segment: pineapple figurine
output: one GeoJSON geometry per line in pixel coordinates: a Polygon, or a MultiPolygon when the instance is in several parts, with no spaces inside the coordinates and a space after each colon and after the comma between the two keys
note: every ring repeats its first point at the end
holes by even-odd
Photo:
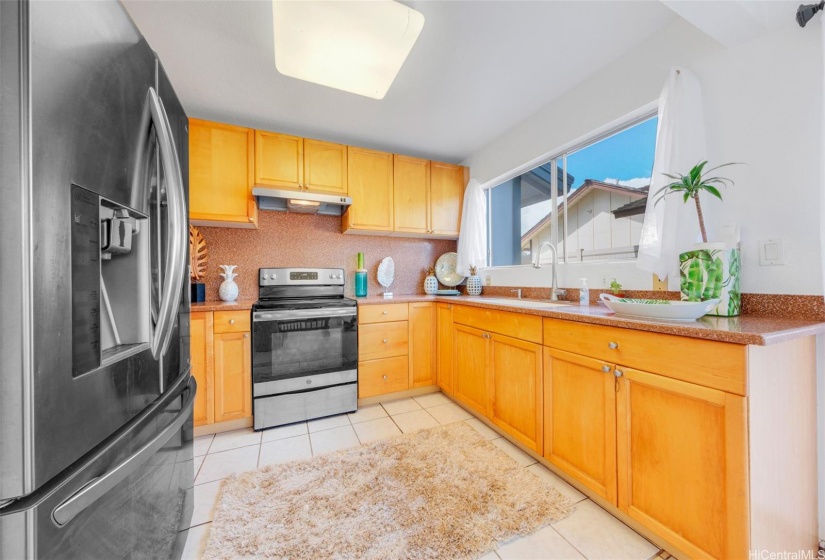
{"type": "Polygon", "coordinates": [[[424,290],[426,294],[431,295],[435,294],[438,290],[438,283],[437,279],[435,275],[435,268],[431,266],[427,268],[428,275],[425,279],[424,284],[424,290]]]}
{"type": "Polygon", "coordinates": [[[482,283],[480,278],[477,274],[477,266],[470,266],[470,275],[467,280],[467,294],[473,296],[477,296],[481,294],[482,290],[482,283]]]}

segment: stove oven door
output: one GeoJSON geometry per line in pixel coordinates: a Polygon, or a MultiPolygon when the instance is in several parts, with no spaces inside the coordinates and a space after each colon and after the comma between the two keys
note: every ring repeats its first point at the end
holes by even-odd
{"type": "Polygon", "coordinates": [[[303,416],[322,416],[336,413],[341,407],[354,409],[357,398],[357,307],[339,308],[254,311],[252,315],[253,322],[252,345],[254,415],[256,429],[297,421],[303,416]],[[280,410],[278,418],[271,417],[270,411],[280,410]]]}

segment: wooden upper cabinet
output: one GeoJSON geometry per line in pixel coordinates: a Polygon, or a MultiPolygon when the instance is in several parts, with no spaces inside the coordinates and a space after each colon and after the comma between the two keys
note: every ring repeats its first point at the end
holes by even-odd
{"type": "Polygon", "coordinates": [[[443,236],[459,236],[464,191],[466,183],[465,168],[461,166],[432,161],[430,165],[430,186],[431,224],[430,229],[432,234],[443,236]]]}
{"type": "Polygon", "coordinates": [[[271,132],[255,130],[255,177],[254,181],[256,185],[291,190],[302,190],[304,183],[304,138],[271,132]]]}
{"type": "Polygon", "coordinates": [[[617,402],[618,506],[632,518],[673,543],[690,558],[747,558],[749,545],[748,528],[748,478],[746,401],[744,397],[697,385],[619,366],[621,373],[617,402]]]}
{"type": "Polygon", "coordinates": [[[347,178],[347,146],[343,145],[305,138],[303,142],[304,185],[306,189],[311,191],[345,195],[348,193],[347,178]]]}
{"type": "Polygon", "coordinates": [[[357,230],[387,232],[393,230],[393,154],[349,146],[348,151],[348,190],[353,202],[343,217],[343,231],[357,230]]]}
{"type": "Polygon", "coordinates": [[[190,222],[195,225],[234,227],[257,227],[257,207],[252,192],[254,173],[254,131],[246,128],[195,119],[189,119],[189,176],[190,180],[189,195],[189,210],[190,222]]]}
{"type": "Polygon", "coordinates": [[[436,367],[436,304],[431,302],[417,302],[409,304],[409,389],[437,384],[436,367]]]}
{"type": "Polygon", "coordinates": [[[394,158],[394,223],[396,232],[427,234],[430,233],[430,161],[423,159],[397,155],[394,158]]]}
{"type": "Polygon", "coordinates": [[[546,459],[578,480],[613,504],[617,505],[616,458],[616,399],[614,365],[603,361],[544,347],[544,455],[546,459]]]}

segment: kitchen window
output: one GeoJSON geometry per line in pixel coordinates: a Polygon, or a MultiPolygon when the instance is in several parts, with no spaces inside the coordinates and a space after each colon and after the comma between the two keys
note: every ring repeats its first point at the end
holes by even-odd
{"type": "MultiPolygon", "coordinates": [[[[550,242],[558,248],[559,262],[572,263],[636,258],[644,215],[653,164],[658,117],[649,114],[549,158],[546,162],[488,190],[488,241],[490,266],[529,265],[543,242],[550,242]]],[[[541,259],[550,262],[551,251],[545,251],[541,259]]]]}

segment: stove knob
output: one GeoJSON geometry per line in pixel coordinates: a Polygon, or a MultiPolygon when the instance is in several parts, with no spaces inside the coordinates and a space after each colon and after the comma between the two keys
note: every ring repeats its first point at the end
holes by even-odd
{"type": "Polygon", "coordinates": [[[330,279],[334,279],[335,277],[335,275],[331,273],[330,272],[329,277],[330,279]]]}
{"type": "Polygon", "coordinates": [[[266,274],[263,275],[263,280],[268,280],[268,275],[266,274]]]}

